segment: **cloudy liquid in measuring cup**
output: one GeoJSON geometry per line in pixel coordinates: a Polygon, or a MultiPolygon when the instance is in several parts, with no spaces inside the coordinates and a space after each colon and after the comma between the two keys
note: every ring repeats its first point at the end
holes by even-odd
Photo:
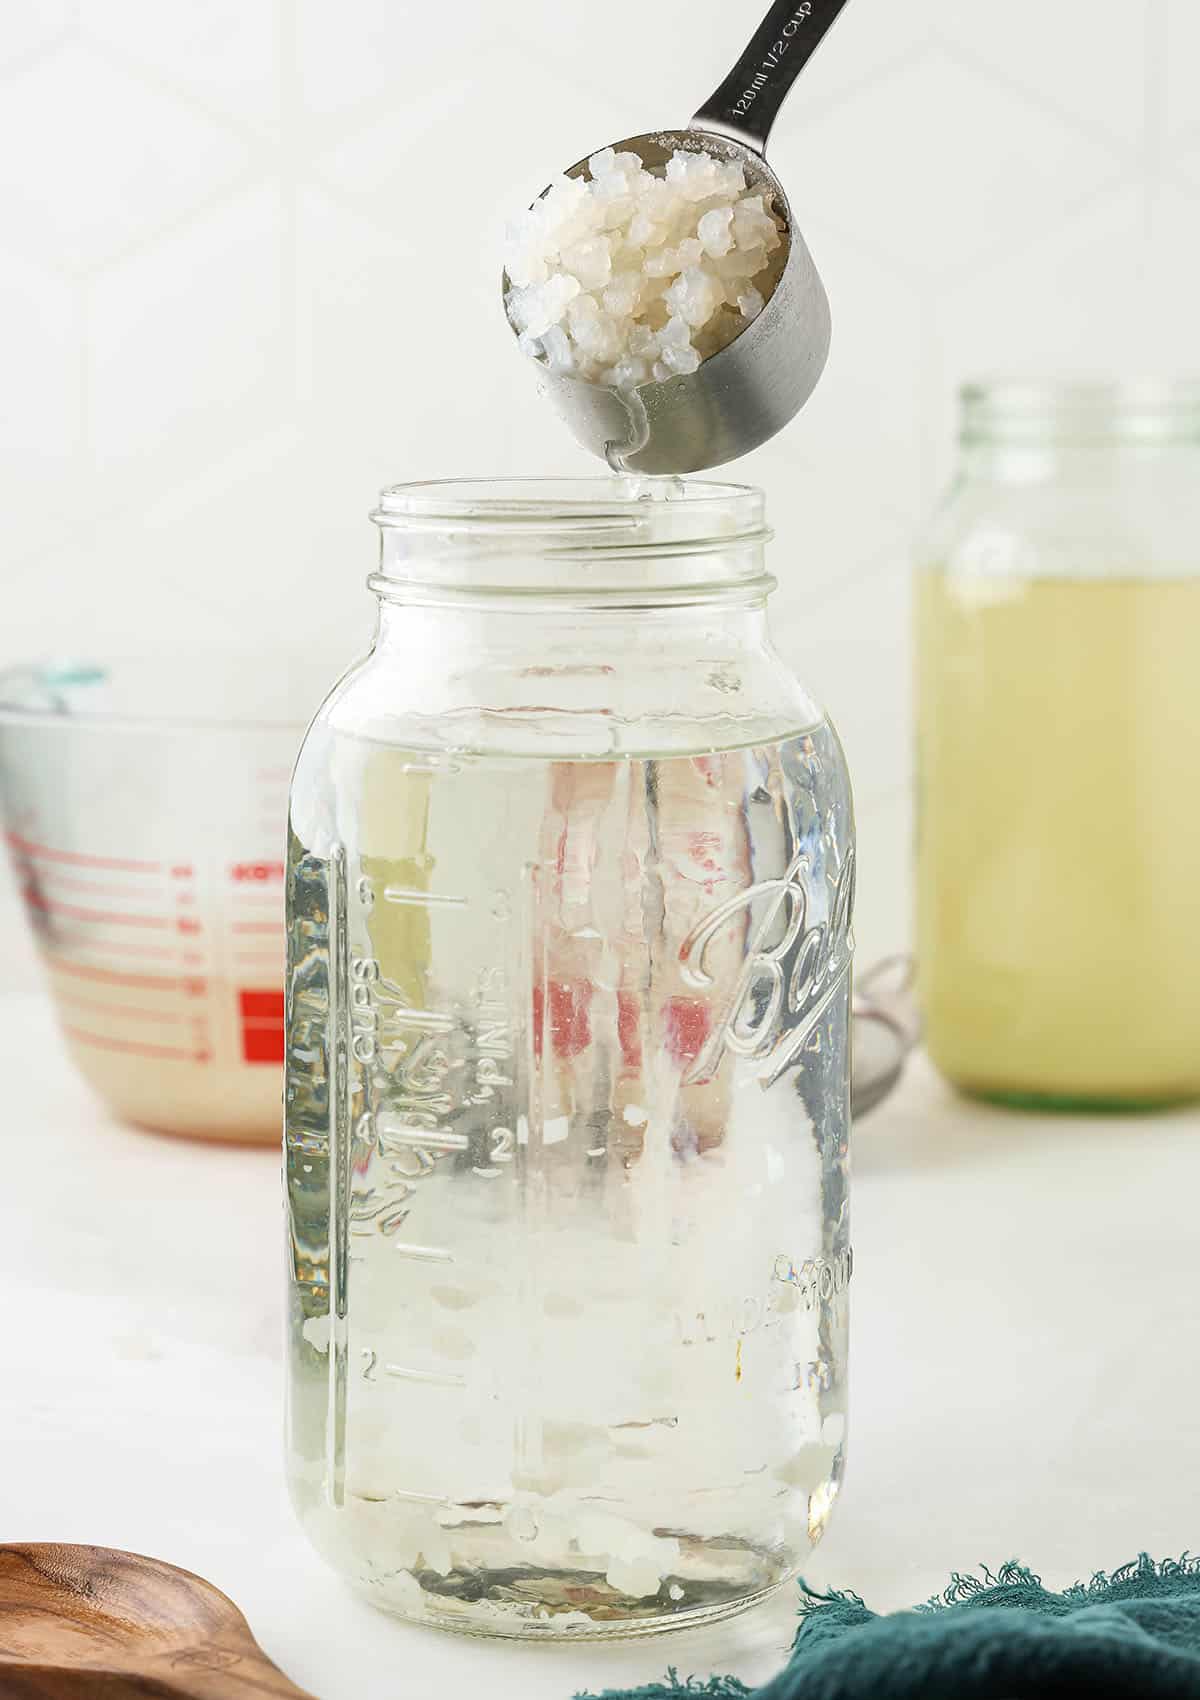
{"type": "Polygon", "coordinates": [[[293,820],[289,872],[288,1182],[292,1240],[290,1464],[294,1498],[316,1544],[379,1605],[449,1627],[594,1631],[659,1627],[685,1613],[719,1615],[787,1579],[822,1530],[842,1475],[847,1307],[846,1059],[853,854],[844,766],[832,732],[821,725],[784,741],[696,757],[566,760],[393,749],[345,738],[320,756],[338,777],[340,842],[322,838],[322,825],[293,820]]]}
{"type": "MultiPolygon", "coordinates": [[[[186,981],[163,990],[141,988],[123,996],[103,987],[104,997],[65,1002],[64,1040],[80,1073],[119,1119],[135,1126],[197,1138],[262,1141],[279,1135],[280,1089],[275,1017],[243,1019],[240,1053],[213,1055],[206,1031],[197,1039],[187,1011],[196,1005],[186,998],[186,981]],[[252,1050],[260,1036],[266,1043],[252,1050]]],[[[204,984],[203,1011],[228,1009],[236,1018],[239,989],[225,981],[209,979],[204,984]]],[[[274,992],[240,993],[267,1004],[274,992]]],[[[61,979],[55,979],[56,995],[65,999],[61,979]]]]}
{"type": "Polygon", "coordinates": [[[930,1049],[939,1066],[956,1083],[983,1093],[1134,1104],[1169,1101],[1200,1094],[1200,814],[1196,755],[1200,694],[1195,635],[1200,626],[1200,578],[1012,580],[930,571],[920,574],[918,614],[919,734],[919,960],[930,1049]]]}

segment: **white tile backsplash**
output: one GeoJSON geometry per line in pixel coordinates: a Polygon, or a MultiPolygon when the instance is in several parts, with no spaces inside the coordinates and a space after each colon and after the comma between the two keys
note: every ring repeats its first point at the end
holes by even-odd
{"type": "Polygon", "coordinates": [[[1163,12],[1156,43],[1161,55],[1161,64],[1155,67],[1154,93],[1163,101],[1163,111],[1149,113],[1150,122],[1173,138],[1190,131],[1194,137],[1200,129],[1200,78],[1197,73],[1200,62],[1200,9],[1193,0],[1158,0],[1163,12]]]}
{"type": "Polygon", "coordinates": [[[88,282],[88,354],[86,416],[93,474],[101,485],[135,505],[169,482],[181,468],[216,460],[285,420],[292,404],[292,352],[285,331],[280,194],[277,183],[266,181],[231,195],[151,244],[105,268],[88,282]]]}
{"type": "Polygon", "coordinates": [[[159,0],[102,0],[101,4],[84,5],[81,15],[83,31],[181,102],[195,104],[244,125],[272,140],[277,138],[283,80],[280,45],[281,0],[191,0],[166,6],[159,0]]]}
{"type": "Polygon", "coordinates": [[[250,156],[242,139],[85,42],[73,39],[3,81],[0,103],[0,234],[5,246],[38,253],[67,271],[84,271],[114,259],[131,245],[148,241],[234,182],[246,170],[250,156]]]}
{"type": "Polygon", "coordinates": [[[1081,6],[1070,0],[1005,0],[1003,5],[989,5],[977,0],[939,0],[942,36],[1001,81],[1042,103],[1052,114],[1070,117],[1087,126],[1098,138],[1111,138],[1133,152],[1141,146],[1145,122],[1147,59],[1159,49],[1153,33],[1161,0],[1126,0],[1118,7],[1081,6]]]}
{"type": "Polygon", "coordinates": [[[1179,170],[1179,180],[1189,191],[1200,189],[1200,136],[1183,146],[1176,153],[1179,170]]]}
{"type": "Polygon", "coordinates": [[[883,257],[928,284],[949,274],[960,274],[1020,244],[1029,233],[1051,226],[1127,169],[1105,137],[1098,141],[1030,95],[951,50],[936,44],[885,77],[844,98],[810,124],[801,126],[774,150],[774,162],[784,182],[796,184],[793,198],[799,218],[816,217],[861,239],[883,257]]]}
{"type": "Polygon", "coordinates": [[[963,370],[1037,372],[1052,370],[1099,377],[1113,371],[1166,376],[1182,371],[1200,372],[1200,325],[1197,250],[1200,245],[1200,204],[1168,184],[1158,185],[1151,210],[1143,186],[1137,183],[1101,199],[1085,213],[1002,258],[971,279],[946,288],[938,295],[939,353],[943,394],[963,370]]]}
{"type": "Polygon", "coordinates": [[[9,71],[42,54],[58,42],[67,38],[72,30],[75,9],[69,0],[41,0],[37,6],[15,5],[6,7],[0,37],[0,72],[9,71]]]}
{"type": "MultiPolygon", "coordinates": [[[[4,575],[17,567],[37,538],[45,537],[63,490],[77,485],[82,466],[81,370],[84,346],[81,297],[73,284],[50,266],[7,251],[0,258],[0,487],[0,585],[8,589],[4,575]]],[[[0,634],[7,622],[0,618],[0,634]]]]}
{"type": "MultiPolygon", "coordinates": [[[[76,5],[9,6],[0,38],[0,580],[0,666],[46,650],[102,653],[224,638],[320,650],[332,676],[369,630],[373,534],[365,515],[380,484],[411,476],[578,470],[579,454],[543,405],[507,334],[497,300],[496,241],[509,210],[557,169],[608,139],[688,117],[733,61],[743,24],[715,0],[661,8],[623,0],[565,15],[559,0],[464,1],[453,13],[400,0],[114,0],[76,5]]],[[[862,839],[859,940],[867,959],[906,943],[910,815],[907,609],[912,538],[950,465],[954,387],[978,372],[1200,370],[1200,7],[1195,0],[1131,0],[1108,15],[1088,0],[852,1],[783,114],[771,149],[831,291],[836,340],[822,389],[788,432],[731,471],[766,487],[775,531],[776,627],[783,648],[839,721],[854,769],[862,839]]],[[[18,910],[4,891],[0,936],[11,943],[18,910]]]]}
{"type": "Polygon", "coordinates": [[[438,19],[406,0],[356,0],[332,6],[328,0],[296,0],[290,8],[295,32],[294,66],[297,92],[303,111],[322,121],[350,117],[379,103],[390,106],[403,103],[451,78],[451,70],[461,53],[464,37],[491,36],[495,8],[481,4],[438,19]]]}

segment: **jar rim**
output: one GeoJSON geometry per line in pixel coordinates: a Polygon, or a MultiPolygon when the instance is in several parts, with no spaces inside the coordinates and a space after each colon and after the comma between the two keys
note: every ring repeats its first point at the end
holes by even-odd
{"type": "Polygon", "coordinates": [[[614,475],[593,477],[463,478],[400,484],[384,489],[372,518],[382,531],[382,566],[369,583],[379,592],[402,583],[409,592],[424,588],[492,595],[533,592],[545,595],[621,597],[632,594],[660,596],[702,589],[708,594],[771,588],[761,563],[761,547],[768,539],[763,492],[753,487],[729,483],[614,475]]]}
{"type": "Polygon", "coordinates": [[[764,493],[752,486],[714,481],[613,474],[583,477],[552,476],[436,479],[401,483],[384,488],[371,518],[383,528],[458,530],[484,534],[492,530],[582,534],[592,530],[609,537],[635,530],[649,542],[658,533],[678,541],[684,533],[700,540],[716,534],[725,538],[761,531],[764,521],[764,493]]]}
{"type": "Polygon", "coordinates": [[[1200,439],[1200,378],[1142,379],[999,377],[968,382],[960,388],[961,440],[966,445],[996,443],[1170,442],[1200,439]]]}

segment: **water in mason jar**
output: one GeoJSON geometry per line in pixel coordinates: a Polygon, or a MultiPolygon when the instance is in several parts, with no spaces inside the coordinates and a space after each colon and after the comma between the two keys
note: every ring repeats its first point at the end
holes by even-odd
{"type": "Polygon", "coordinates": [[[380,1605],[444,1625],[534,1634],[655,1628],[686,1613],[717,1615],[784,1581],[821,1533],[840,1480],[845,1420],[849,963],[853,860],[849,793],[835,736],[822,725],[780,742],[698,756],[557,760],[398,749],[330,734],[327,824],[293,820],[289,882],[288,1172],[293,1261],[289,1441],[293,1494],[315,1544],[380,1605]]]}

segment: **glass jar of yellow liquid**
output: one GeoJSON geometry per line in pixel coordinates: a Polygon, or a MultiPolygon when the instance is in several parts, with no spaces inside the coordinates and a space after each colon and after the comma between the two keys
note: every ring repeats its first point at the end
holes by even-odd
{"type": "Polygon", "coordinates": [[[964,391],[961,473],[924,549],[917,596],[918,758],[918,952],[929,1050],[943,1074],[968,1092],[1021,1103],[1069,1107],[1151,1106],[1200,1096],[1200,384],[1150,388],[1013,383],[964,391]]]}

